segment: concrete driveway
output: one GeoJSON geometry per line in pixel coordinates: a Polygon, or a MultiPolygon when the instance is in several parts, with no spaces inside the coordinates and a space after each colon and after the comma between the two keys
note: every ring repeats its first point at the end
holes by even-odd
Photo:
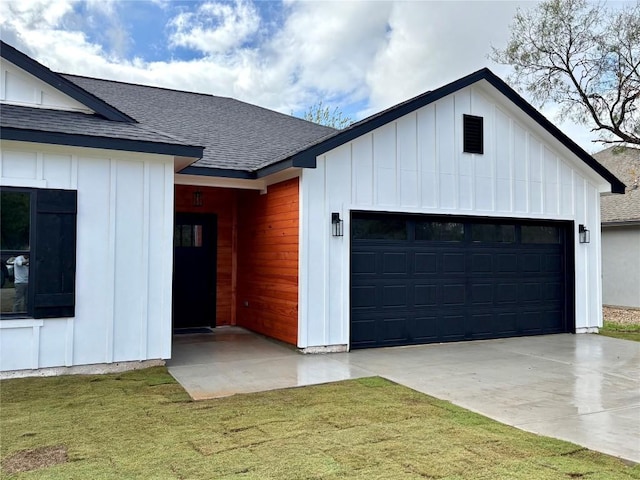
{"type": "Polygon", "coordinates": [[[196,400],[233,394],[322,383],[366,376],[378,375],[416,390],[445,400],[521,429],[569,441],[596,450],[640,463],[640,343],[593,335],[559,335],[362,350],[347,353],[318,355],[301,355],[293,349],[237,328],[220,328],[212,335],[179,337],[174,343],[174,357],[168,364],[171,373],[196,400]]]}

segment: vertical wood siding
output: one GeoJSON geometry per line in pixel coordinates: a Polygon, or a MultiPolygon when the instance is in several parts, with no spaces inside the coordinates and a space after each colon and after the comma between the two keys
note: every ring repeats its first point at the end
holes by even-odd
{"type": "Polygon", "coordinates": [[[237,324],[244,327],[291,344],[297,344],[298,308],[299,190],[298,178],[269,186],[266,194],[250,191],[239,193],[238,212],[238,253],[237,324]]]}
{"type": "Polygon", "coordinates": [[[217,249],[216,326],[235,324],[234,314],[233,310],[235,289],[233,282],[233,271],[235,267],[235,249],[233,243],[233,235],[237,194],[237,190],[211,187],[200,187],[177,185],[175,189],[175,206],[176,212],[209,213],[217,215],[217,249]],[[202,206],[193,206],[193,193],[196,189],[202,192],[202,206]]]}

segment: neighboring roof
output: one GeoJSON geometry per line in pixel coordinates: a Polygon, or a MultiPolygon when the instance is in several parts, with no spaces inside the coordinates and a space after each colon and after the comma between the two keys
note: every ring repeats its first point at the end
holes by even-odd
{"type": "Polygon", "coordinates": [[[326,137],[337,133],[334,129],[229,98],[105,80],[69,75],[64,77],[128,114],[144,125],[185,139],[196,144],[205,146],[203,157],[195,163],[180,172],[197,174],[255,178],[271,172],[275,167],[304,166],[287,163],[275,166],[278,162],[326,137]]]}
{"type": "Polygon", "coordinates": [[[84,113],[2,104],[0,108],[1,139],[77,146],[163,154],[199,158],[203,155],[203,149],[175,137],[158,132],[138,123],[116,122],[94,115],[84,113]]]}
{"type": "Polygon", "coordinates": [[[601,223],[606,224],[640,222],[640,149],[635,148],[614,146],[594,154],[594,158],[612,172],[626,184],[626,195],[601,195],[601,223]]]}
{"type": "Polygon", "coordinates": [[[72,98],[85,105],[98,114],[109,120],[124,122],[134,122],[136,121],[117,109],[74,84],[3,41],[0,40],[0,56],[72,98]]]}
{"type": "Polygon", "coordinates": [[[401,117],[475,83],[484,80],[488,82],[546,130],[585,163],[611,184],[613,193],[624,193],[624,184],[548,120],[502,80],[488,69],[484,68],[458,80],[432,91],[429,91],[356,123],[330,137],[291,155],[289,160],[307,166],[315,166],[315,158],[333,149],[401,117]]]}

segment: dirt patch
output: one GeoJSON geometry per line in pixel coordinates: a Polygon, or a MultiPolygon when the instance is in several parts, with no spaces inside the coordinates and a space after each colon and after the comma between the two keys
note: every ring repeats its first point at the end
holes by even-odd
{"type": "Polygon", "coordinates": [[[67,462],[68,458],[66,447],[62,446],[51,446],[28,450],[19,451],[12,455],[6,458],[2,465],[4,471],[10,474],[21,472],[25,472],[43,468],[49,467],[67,462]]]}
{"type": "Polygon", "coordinates": [[[604,320],[610,322],[622,324],[640,325],[640,309],[623,308],[611,307],[604,307],[603,310],[604,320]]]}

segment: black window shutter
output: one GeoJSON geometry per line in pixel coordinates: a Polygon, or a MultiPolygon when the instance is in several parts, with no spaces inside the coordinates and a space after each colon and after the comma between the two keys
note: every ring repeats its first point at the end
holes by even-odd
{"type": "Polygon", "coordinates": [[[483,154],[483,117],[468,115],[463,115],[463,151],[467,153],[483,154]]]}
{"type": "Polygon", "coordinates": [[[72,317],[75,313],[76,232],[77,202],[77,191],[49,190],[36,190],[35,209],[35,240],[32,246],[32,262],[31,283],[34,289],[33,296],[33,318],[72,317]]]}

